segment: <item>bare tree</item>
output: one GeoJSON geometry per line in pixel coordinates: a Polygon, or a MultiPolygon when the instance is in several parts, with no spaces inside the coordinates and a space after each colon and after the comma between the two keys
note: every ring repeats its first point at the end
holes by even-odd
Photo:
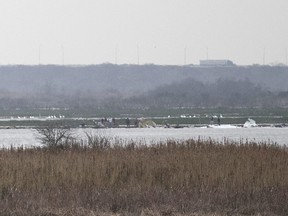
{"type": "Polygon", "coordinates": [[[65,147],[63,146],[66,145],[73,139],[72,134],[70,128],[65,127],[55,124],[51,124],[45,127],[39,128],[36,129],[39,134],[39,135],[38,139],[45,145],[49,148],[65,147]]]}
{"type": "Polygon", "coordinates": [[[100,133],[95,134],[91,132],[86,131],[85,134],[87,139],[87,143],[89,147],[100,150],[109,149],[111,146],[111,138],[108,137],[104,135],[98,134],[100,133]]]}

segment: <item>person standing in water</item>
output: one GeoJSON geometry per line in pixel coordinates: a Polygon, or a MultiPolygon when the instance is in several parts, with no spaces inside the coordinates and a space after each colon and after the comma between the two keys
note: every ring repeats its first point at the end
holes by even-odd
{"type": "Polygon", "coordinates": [[[126,120],[126,125],[128,129],[130,126],[130,119],[128,117],[126,120]]]}

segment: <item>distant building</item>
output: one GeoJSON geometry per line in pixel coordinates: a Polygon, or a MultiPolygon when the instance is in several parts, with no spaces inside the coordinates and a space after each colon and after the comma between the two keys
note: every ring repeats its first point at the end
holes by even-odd
{"type": "Polygon", "coordinates": [[[200,66],[234,66],[235,64],[230,60],[200,60],[200,66]]]}

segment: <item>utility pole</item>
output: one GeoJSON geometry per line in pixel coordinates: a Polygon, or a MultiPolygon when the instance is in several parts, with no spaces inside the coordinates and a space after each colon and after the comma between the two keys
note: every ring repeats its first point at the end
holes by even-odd
{"type": "Polygon", "coordinates": [[[62,57],[62,66],[64,66],[64,47],[65,46],[61,45],[62,57]]]}
{"type": "Polygon", "coordinates": [[[265,60],[266,56],[266,50],[264,46],[263,53],[263,65],[265,65],[265,64],[266,58],[265,60]]]}
{"type": "Polygon", "coordinates": [[[187,52],[186,54],[187,48],[185,46],[184,51],[184,65],[186,65],[186,56],[187,52]]]}
{"type": "Polygon", "coordinates": [[[41,65],[41,47],[39,44],[38,55],[38,65],[41,65]]]}
{"type": "Polygon", "coordinates": [[[117,62],[118,58],[117,60],[118,56],[118,46],[116,44],[115,49],[115,65],[117,65],[117,62]]]}
{"type": "Polygon", "coordinates": [[[288,65],[288,58],[287,60],[288,56],[287,58],[288,53],[287,52],[287,48],[285,48],[285,55],[286,65],[288,65]]]}
{"type": "Polygon", "coordinates": [[[137,45],[137,63],[139,66],[139,57],[140,59],[139,54],[140,56],[139,51],[139,45],[137,45]]]}

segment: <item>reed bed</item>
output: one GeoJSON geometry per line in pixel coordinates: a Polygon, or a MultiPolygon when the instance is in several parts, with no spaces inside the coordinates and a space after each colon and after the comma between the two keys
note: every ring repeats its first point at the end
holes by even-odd
{"type": "Polygon", "coordinates": [[[222,143],[212,140],[192,139],[183,141],[170,141],[148,145],[135,143],[111,145],[108,141],[105,145],[95,146],[72,144],[61,148],[5,149],[0,150],[0,215],[144,215],[267,215],[288,215],[288,150],[286,146],[279,146],[275,144],[246,142],[232,142],[227,140],[222,143]]]}

